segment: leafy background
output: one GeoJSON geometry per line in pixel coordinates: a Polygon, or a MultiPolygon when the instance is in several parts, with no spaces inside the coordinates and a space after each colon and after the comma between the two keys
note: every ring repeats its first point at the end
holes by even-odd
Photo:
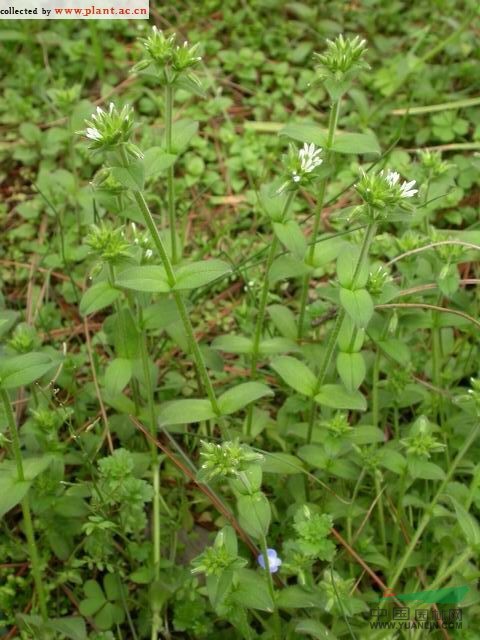
{"type": "MultiPolygon", "coordinates": [[[[33,513],[52,610],[57,617],[83,614],[92,638],[131,637],[131,616],[140,638],[148,635],[148,504],[152,497],[144,477],[148,464],[144,435],[130,422],[131,401],[124,389],[122,364],[136,348],[134,330],[120,346],[108,310],[84,318],[79,312],[79,300],[99,267],[84,239],[90,225],[102,217],[120,225],[104,205],[95,203],[89,182],[99,166],[76,135],[96,104],[132,103],[139,119],[135,142],[143,149],[158,144],[162,131],[162,97],[154,83],[128,73],[140,55],[136,39],[148,29],[144,21],[3,21],[0,26],[1,49],[0,146],[0,326],[5,352],[66,353],[55,384],[19,394],[15,407],[26,452],[50,457],[47,467],[32,469],[33,513]],[[59,107],[55,91],[79,86],[80,96],[70,113],[59,107]],[[109,457],[103,428],[104,410],[116,447],[133,453],[109,457]],[[93,482],[115,495],[99,505],[92,495],[93,482]]],[[[177,130],[175,143],[184,150],[176,166],[176,199],[186,234],[186,252],[195,259],[220,258],[234,265],[233,274],[191,296],[191,317],[219,393],[249,375],[242,356],[224,354],[213,342],[230,333],[250,335],[270,230],[256,198],[261,185],[279,174],[289,137],[302,138],[301,122],[327,126],[328,98],[322,86],[313,86],[312,54],[338,33],[359,34],[367,40],[369,70],[362,71],[342,104],[340,129],[364,133],[389,165],[420,184],[428,179],[417,152],[427,147],[442,151],[449,168],[430,182],[423,206],[409,219],[394,221],[373,241],[372,258],[382,263],[433,241],[453,239],[479,246],[480,66],[475,3],[441,0],[430,2],[247,2],[151,3],[151,22],[202,45],[204,100],[178,91],[176,117],[200,123],[177,130]]],[[[406,592],[448,566],[465,546],[478,548],[478,524],[460,505],[476,510],[480,507],[478,449],[472,446],[461,462],[461,474],[446,485],[444,498],[431,514],[427,507],[477,418],[455,400],[465,394],[471,376],[478,376],[478,251],[460,246],[421,252],[396,264],[395,283],[403,292],[400,302],[432,304],[456,309],[457,315],[416,308],[392,310],[391,323],[398,322],[376,362],[375,334],[365,351],[369,374],[362,388],[365,397],[379,394],[380,428],[372,428],[369,413],[352,421],[365,428],[354,435],[327,409],[314,444],[300,446],[304,398],[290,392],[270,368],[263,371],[276,396],[262,401],[255,423],[256,447],[285,454],[317,477],[305,495],[304,474],[267,458],[263,485],[274,512],[269,538],[277,549],[293,535],[293,507],[308,500],[330,515],[343,536],[353,529],[357,555],[384,581],[423,513],[433,518],[425,543],[412,554],[403,586],[406,592]],[[418,430],[418,420],[426,420],[438,441],[450,447],[451,458],[439,448],[428,460],[400,443],[418,430]],[[395,506],[402,491],[406,531],[398,525],[395,506]],[[388,541],[380,536],[378,497],[382,498],[388,541]],[[371,385],[373,366],[379,367],[376,392],[371,385]],[[348,510],[338,495],[349,501],[354,494],[354,507],[348,510]]],[[[167,459],[162,466],[164,528],[161,602],[173,637],[226,637],[229,625],[212,614],[201,579],[192,576],[190,563],[225,522],[205,496],[167,459]]],[[[339,637],[375,637],[362,616],[370,593],[379,587],[337,541],[334,565],[344,609],[328,589],[329,561],[315,559],[316,592],[313,617],[296,612],[313,606],[295,592],[280,605],[295,612],[285,637],[324,637],[323,625],[339,637]]],[[[186,342],[168,305],[156,306],[148,315],[149,343],[158,383],[156,399],[159,409],[166,400],[196,395],[195,371],[181,349],[186,342]]],[[[0,609],[6,638],[19,637],[17,613],[31,611],[33,589],[20,531],[21,513],[15,508],[3,519],[0,541],[0,609]]],[[[352,141],[347,153],[336,155],[336,172],[328,187],[322,227],[331,234],[345,230],[345,221],[334,214],[358,202],[352,188],[362,159],[352,141]]],[[[333,258],[318,273],[307,315],[316,328],[303,354],[309,363],[316,363],[335,300],[328,285],[336,270],[333,258]]],[[[280,272],[269,298],[269,335],[292,338],[288,319],[275,305],[295,309],[296,280],[285,280],[280,272]]],[[[165,208],[164,168],[153,168],[148,197],[157,213],[165,208]]],[[[198,433],[181,425],[170,429],[191,460],[198,461],[198,433]]],[[[476,589],[469,591],[466,627],[457,637],[475,638],[479,612],[476,589]]],[[[479,572],[473,551],[452,579],[474,585],[479,572]]],[[[296,218],[309,230],[314,194],[307,193],[295,203],[296,218]]],[[[242,416],[233,418],[233,429],[242,433],[242,416]]],[[[6,416],[0,412],[0,425],[6,430],[6,416]]]]}

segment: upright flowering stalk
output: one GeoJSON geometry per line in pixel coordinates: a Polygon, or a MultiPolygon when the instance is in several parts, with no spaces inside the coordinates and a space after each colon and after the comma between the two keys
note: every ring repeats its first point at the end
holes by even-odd
{"type": "MultiPolygon", "coordinates": [[[[154,26],[150,35],[146,38],[141,40],[144,55],[141,61],[134,66],[133,71],[152,71],[160,84],[164,89],[165,151],[169,154],[175,154],[172,142],[173,114],[175,91],[176,87],[180,85],[191,90],[200,89],[200,83],[192,69],[199,64],[201,58],[198,54],[199,44],[191,45],[186,41],[181,45],[176,44],[176,38],[174,34],[168,37],[154,26]]],[[[167,170],[167,202],[168,222],[170,229],[170,237],[172,261],[175,265],[181,257],[181,251],[177,246],[177,239],[175,209],[174,178],[174,166],[172,163],[167,170]]]]}
{"type": "MultiPolygon", "coordinates": [[[[284,202],[280,215],[272,221],[281,224],[287,220],[293,200],[299,188],[309,186],[314,179],[316,169],[322,165],[322,149],[317,147],[313,143],[305,144],[299,150],[291,144],[286,160],[286,165],[282,183],[276,193],[277,196],[283,196],[284,202]]],[[[256,379],[260,344],[265,320],[265,316],[270,286],[270,271],[279,248],[279,242],[277,237],[274,233],[268,254],[258,308],[254,332],[251,362],[251,378],[256,379]]],[[[247,420],[247,435],[251,434],[253,415],[253,405],[248,409],[247,420]]]]}
{"type": "MultiPolygon", "coordinates": [[[[357,37],[346,40],[341,34],[335,41],[327,40],[327,46],[325,52],[314,55],[319,63],[316,69],[317,80],[323,83],[329,94],[330,100],[330,110],[327,136],[325,145],[326,159],[330,160],[339,116],[342,97],[349,87],[353,79],[360,69],[366,66],[363,57],[365,50],[365,41],[357,37]]],[[[324,201],[328,176],[325,174],[320,183],[310,245],[306,260],[308,266],[312,268],[324,201]]],[[[307,272],[302,281],[298,327],[298,337],[302,339],[305,329],[305,317],[310,281],[310,272],[307,272]]]]}
{"type": "MultiPolygon", "coordinates": [[[[215,414],[220,414],[216,396],[199,347],[196,341],[185,303],[181,294],[175,287],[177,280],[169,255],[142,192],[143,174],[142,153],[131,141],[134,125],[132,109],[126,105],[119,111],[112,103],[106,112],[99,108],[91,120],[86,122],[86,129],[82,132],[89,142],[91,150],[98,153],[107,153],[112,166],[107,167],[102,173],[102,183],[112,181],[114,188],[120,182],[124,191],[130,192],[144,218],[145,223],[159,256],[189,342],[189,349],[195,362],[202,384],[206,391],[215,414]]],[[[152,533],[154,574],[155,582],[159,581],[161,552],[160,545],[160,480],[158,456],[155,446],[151,444],[153,487],[154,492],[152,533]]],[[[144,343],[141,352],[148,396],[150,427],[153,436],[156,432],[156,413],[153,401],[153,390],[150,378],[148,356],[144,343]]],[[[152,640],[156,640],[162,627],[161,611],[155,601],[152,605],[152,640]]]]}
{"type": "MultiPolygon", "coordinates": [[[[358,207],[354,213],[355,217],[367,225],[359,256],[355,266],[349,287],[354,290],[365,262],[378,225],[387,220],[390,213],[398,208],[407,211],[412,208],[408,201],[419,191],[414,188],[415,181],[400,183],[400,175],[392,170],[382,171],[378,173],[363,173],[355,188],[362,199],[364,204],[358,207]]],[[[316,393],[324,382],[337,342],[341,327],[347,314],[343,305],[337,314],[334,326],[328,340],[324,356],[319,369],[316,387],[316,393]]],[[[316,403],[311,401],[307,438],[308,442],[311,442],[316,410],[316,403]]]]}

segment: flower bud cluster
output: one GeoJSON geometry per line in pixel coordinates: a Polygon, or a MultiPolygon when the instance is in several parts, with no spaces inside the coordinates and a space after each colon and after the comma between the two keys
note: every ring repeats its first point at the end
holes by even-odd
{"type": "Polygon", "coordinates": [[[290,145],[289,153],[287,157],[287,162],[286,179],[276,193],[280,193],[297,189],[301,186],[305,186],[310,183],[314,176],[314,171],[321,165],[323,161],[321,157],[322,149],[316,146],[312,143],[304,143],[303,147],[298,150],[294,145],[290,145]]]}
{"type": "Polygon", "coordinates": [[[240,473],[246,470],[251,463],[263,461],[263,456],[250,449],[249,445],[240,444],[238,440],[234,441],[228,441],[218,444],[207,442],[202,442],[200,455],[202,460],[201,470],[203,476],[209,479],[219,476],[224,477],[238,477],[240,473]]]}
{"type": "Polygon", "coordinates": [[[100,226],[96,225],[92,225],[91,229],[85,241],[91,248],[102,260],[113,264],[117,262],[122,258],[128,256],[129,244],[126,239],[122,228],[116,228],[103,222],[100,226]]]}
{"type": "MultiPolygon", "coordinates": [[[[191,45],[186,41],[181,45],[177,45],[175,35],[166,36],[163,31],[159,30],[154,26],[151,33],[148,37],[141,40],[144,51],[144,56],[133,68],[133,72],[143,71],[152,65],[157,72],[161,73],[165,82],[170,84],[174,82],[180,74],[184,73],[198,65],[202,58],[198,54],[199,48],[198,44],[191,45]]],[[[189,72],[188,74],[190,78],[195,79],[189,72]]]]}

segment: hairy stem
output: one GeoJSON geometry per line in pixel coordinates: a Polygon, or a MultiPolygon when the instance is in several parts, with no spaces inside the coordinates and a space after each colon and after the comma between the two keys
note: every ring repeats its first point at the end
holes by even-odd
{"type": "MultiPolygon", "coordinates": [[[[189,347],[201,380],[215,413],[220,414],[220,411],[213,386],[211,381],[199,346],[196,340],[184,300],[180,292],[174,290],[172,294],[181,318],[182,323],[188,339],[189,347]]],[[[134,191],[133,194],[144,218],[145,223],[151,235],[153,241],[157,249],[168,279],[169,285],[173,288],[176,283],[176,278],[172,264],[148,206],[143,195],[140,191],[134,191]]]]}
{"type": "MultiPolygon", "coordinates": [[[[254,380],[257,376],[257,369],[259,354],[259,349],[265,318],[266,308],[270,286],[270,271],[278,249],[278,238],[274,235],[272,239],[268,255],[256,321],[252,348],[251,369],[251,376],[254,380]]],[[[292,190],[288,195],[283,208],[281,219],[283,221],[288,213],[295,194],[292,190]]],[[[251,431],[253,412],[253,404],[248,408],[247,421],[247,435],[251,435],[251,431]]]]}
{"type": "MultiPolygon", "coordinates": [[[[321,180],[314,219],[311,244],[307,256],[307,263],[312,266],[314,258],[315,250],[322,214],[326,189],[327,179],[326,177],[321,180]]],[[[303,277],[301,290],[299,320],[298,325],[298,338],[300,339],[304,336],[305,322],[305,315],[311,276],[310,272],[303,277]]],[[[340,99],[332,103],[329,118],[328,130],[326,147],[327,153],[327,159],[330,155],[337,126],[340,108],[340,99]]]]}
{"type": "MultiPolygon", "coordinates": [[[[172,261],[175,265],[179,258],[177,248],[176,231],[175,208],[174,179],[174,164],[167,169],[167,200],[168,222],[170,230],[171,248],[172,261]]],[[[172,136],[173,114],[174,88],[171,84],[167,84],[165,88],[165,144],[167,153],[172,153],[172,136]]]]}

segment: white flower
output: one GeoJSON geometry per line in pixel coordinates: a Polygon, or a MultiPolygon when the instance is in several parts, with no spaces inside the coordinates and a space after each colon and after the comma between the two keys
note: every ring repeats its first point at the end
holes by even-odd
{"type": "Polygon", "coordinates": [[[314,144],[304,143],[303,148],[299,152],[299,157],[301,170],[305,173],[309,173],[313,171],[316,167],[321,165],[323,161],[319,156],[323,150],[320,148],[316,148],[314,144]]]}
{"type": "MultiPolygon", "coordinates": [[[[400,197],[405,198],[409,198],[414,196],[418,191],[418,189],[412,189],[415,185],[417,181],[413,180],[409,182],[404,181],[401,185],[398,186],[400,193],[400,197]]],[[[399,173],[394,171],[388,170],[386,175],[384,175],[383,169],[380,174],[388,184],[392,188],[396,186],[399,181],[400,177],[399,173]]]]}
{"type": "Polygon", "coordinates": [[[411,188],[415,186],[416,182],[417,181],[413,180],[409,182],[408,183],[404,181],[400,188],[401,193],[402,197],[407,198],[413,197],[417,192],[418,194],[418,189],[413,189],[411,188]]]}
{"type": "MultiPolygon", "coordinates": [[[[399,173],[394,171],[388,170],[387,174],[385,178],[388,184],[392,187],[397,184],[398,181],[400,177],[399,173]]],[[[383,171],[380,171],[381,175],[383,175],[383,171]]]]}
{"type": "Polygon", "coordinates": [[[277,191],[277,195],[281,193],[292,184],[299,184],[304,176],[313,172],[316,168],[322,164],[323,160],[319,157],[322,152],[321,148],[317,148],[314,143],[304,143],[303,147],[298,152],[291,144],[289,155],[289,164],[287,172],[287,181],[283,183],[277,191]]]}
{"type": "Polygon", "coordinates": [[[92,127],[87,127],[85,131],[85,136],[90,139],[95,140],[101,140],[102,136],[100,132],[96,128],[92,127]]]}
{"type": "Polygon", "coordinates": [[[147,249],[145,252],[145,257],[146,259],[150,259],[153,255],[153,251],[151,249],[147,249]]]}

